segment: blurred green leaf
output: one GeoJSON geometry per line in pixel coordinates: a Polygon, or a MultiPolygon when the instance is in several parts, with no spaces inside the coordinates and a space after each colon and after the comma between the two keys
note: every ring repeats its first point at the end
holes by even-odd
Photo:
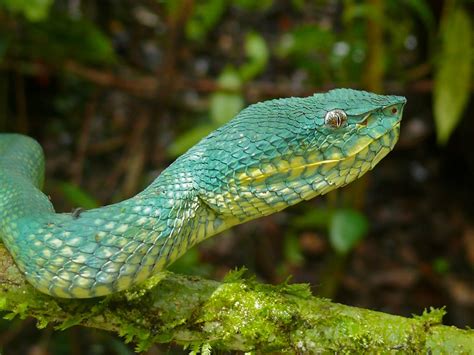
{"type": "Polygon", "coordinates": [[[227,122],[237,114],[244,106],[244,100],[240,92],[241,84],[242,84],[241,79],[237,71],[231,67],[227,67],[220,75],[217,81],[219,85],[223,90],[218,91],[212,94],[210,98],[210,114],[212,121],[219,125],[227,122]]]}
{"type": "Polygon", "coordinates": [[[466,11],[461,8],[454,8],[447,15],[441,29],[441,44],[439,57],[435,67],[433,99],[434,109],[434,116],[436,125],[437,139],[440,144],[445,144],[460,120],[469,98],[470,94],[470,86],[472,78],[472,26],[470,18],[466,11]]]}
{"type": "Polygon", "coordinates": [[[433,14],[428,3],[424,0],[403,0],[403,2],[417,14],[427,29],[427,30],[431,32],[435,29],[435,19],[433,14]]]}
{"type": "Polygon", "coordinates": [[[0,0],[0,6],[4,7],[9,11],[13,13],[17,13],[21,14],[31,21],[40,21],[44,19],[48,16],[49,10],[54,0],[0,0]]]}
{"type": "Polygon", "coordinates": [[[356,19],[361,18],[365,20],[367,19],[371,19],[375,21],[381,21],[382,19],[381,14],[378,13],[375,6],[367,2],[363,3],[358,3],[352,2],[345,6],[343,14],[343,21],[346,23],[352,22],[356,19]]]}
{"type": "Polygon", "coordinates": [[[366,217],[357,211],[349,209],[341,209],[335,211],[331,219],[329,231],[329,239],[332,246],[338,254],[346,254],[353,249],[358,242],[365,237],[368,230],[368,222],[366,217]]]}
{"type": "Polygon", "coordinates": [[[300,248],[299,241],[296,235],[292,233],[285,235],[284,244],[284,250],[285,260],[295,265],[299,265],[304,261],[304,257],[302,253],[300,248]]]}
{"type": "Polygon", "coordinates": [[[305,10],[304,9],[304,5],[305,7],[306,1],[304,0],[292,0],[292,4],[295,9],[299,11],[305,10]]]}
{"type": "Polygon", "coordinates": [[[173,157],[177,157],[185,152],[200,140],[215,129],[217,128],[215,124],[204,124],[195,127],[187,131],[179,136],[175,140],[168,148],[168,154],[173,157]]]}
{"type": "Polygon", "coordinates": [[[80,207],[86,209],[90,209],[99,207],[100,205],[97,200],[96,200],[86,192],[79,187],[73,184],[66,182],[64,182],[59,184],[58,183],[59,189],[66,199],[70,203],[74,206],[80,207]]]}
{"type": "Polygon", "coordinates": [[[278,54],[281,56],[295,55],[296,56],[304,56],[310,53],[320,50],[331,51],[335,39],[334,35],[329,30],[318,27],[314,25],[304,25],[296,28],[283,37],[278,48],[278,54]]]}
{"type": "Polygon", "coordinates": [[[446,258],[440,257],[438,258],[436,258],[433,262],[433,269],[437,272],[441,274],[444,274],[448,272],[450,268],[450,264],[448,260],[446,258]]]}
{"type": "Polygon", "coordinates": [[[331,80],[330,64],[328,59],[332,52],[334,43],[336,40],[336,35],[329,29],[321,28],[314,25],[304,25],[296,28],[282,36],[275,53],[280,57],[290,59],[298,68],[306,70],[313,78],[314,82],[320,82],[331,80]]]}
{"type": "Polygon", "coordinates": [[[201,350],[201,355],[211,355],[212,353],[212,346],[208,343],[206,343],[202,345],[201,350]]]}
{"type": "Polygon", "coordinates": [[[240,90],[242,85],[242,81],[237,70],[231,66],[227,66],[218,77],[217,81],[220,87],[227,91],[238,91],[240,90]]]}
{"type": "Polygon", "coordinates": [[[241,81],[240,77],[235,69],[231,67],[227,67],[220,75],[217,81],[222,90],[214,92],[210,98],[210,117],[213,122],[198,125],[181,135],[172,143],[168,149],[169,155],[175,157],[180,155],[186,151],[201,139],[221,125],[227,122],[237,114],[244,106],[244,100],[240,91],[241,85],[241,81]]]}
{"type": "Polygon", "coordinates": [[[29,57],[40,58],[46,61],[56,63],[71,59],[86,64],[103,64],[112,63],[116,61],[115,53],[110,40],[91,22],[81,19],[73,19],[66,16],[56,15],[53,21],[47,21],[36,23],[26,24],[25,32],[25,36],[21,44],[20,51],[24,56],[29,57]]]}
{"type": "Polygon", "coordinates": [[[168,1],[166,0],[163,1],[159,0],[155,0],[159,3],[163,5],[166,11],[167,17],[175,18],[180,15],[179,14],[180,7],[182,6],[183,2],[183,0],[168,1]]]}
{"type": "Polygon", "coordinates": [[[77,315],[67,319],[62,323],[56,326],[55,325],[55,329],[64,331],[65,330],[74,326],[78,325],[84,318],[84,316],[82,315],[77,315]]]}
{"type": "Polygon", "coordinates": [[[192,275],[196,275],[204,277],[209,277],[212,272],[212,265],[201,262],[199,258],[199,252],[197,246],[189,250],[181,257],[168,268],[170,271],[181,274],[192,275]]]}
{"type": "Polygon", "coordinates": [[[239,112],[244,106],[244,100],[240,94],[235,94],[223,92],[217,92],[211,95],[210,102],[210,112],[211,118],[214,122],[218,123],[219,122],[223,123],[227,122],[239,112]]]}
{"type": "Polygon", "coordinates": [[[324,209],[307,209],[304,213],[293,218],[292,223],[295,227],[302,229],[313,228],[327,228],[329,225],[333,211],[328,209],[324,209]]]}
{"type": "Polygon", "coordinates": [[[235,0],[232,2],[235,6],[240,7],[249,10],[260,11],[264,11],[268,9],[272,6],[274,1],[272,0],[262,0],[258,1],[252,0],[235,0]]]}
{"type": "Polygon", "coordinates": [[[193,13],[187,22],[186,27],[186,34],[189,39],[197,41],[203,40],[208,32],[214,27],[221,17],[227,5],[227,0],[203,0],[195,3],[193,13]]]}
{"type": "Polygon", "coordinates": [[[248,34],[245,39],[245,51],[248,58],[248,61],[239,68],[240,78],[245,82],[250,80],[265,70],[268,60],[269,54],[268,49],[266,43],[264,39],[260,34],[252,32],[248,34]]]}

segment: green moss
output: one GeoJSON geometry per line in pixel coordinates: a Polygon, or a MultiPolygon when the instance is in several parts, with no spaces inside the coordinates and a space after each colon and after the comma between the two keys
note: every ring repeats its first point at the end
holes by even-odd
{"type": "Polygon", "coordinates": [[[284,330],[297,327],[298,319],[294,316],[299,313],[296,303],[289,302],[284,296],[275,297],[274,288],[270,286],[258,285],[252,282],[248,284],[242,281],[223,284],[215,290],[208,302],[204,305],[202,314],[198,321],[204,324],[203,331],[219,339],[227,340],[238,334],[240,340],[243,344],[247,344],[248,349],[257,348],[264,342],[271,345],[265,345],[265,350],[279,349],[287,347],[288,340],[284,330]]]}
{"type": "Polygon", "coordinates": [[[445,307],[438,309],[430,306],[429,310],[427,309],[424,310],[422,315],[420,316],[415,315],[414,318],[419,320],[423,322],[427,327],[429,327],[433,325],[437,325],[442,324],[442,320],[446,313],[445,307]]]}
{"type": "Polygon", "coordinates": [[[143,351],[155,343],[173,342],[190,346],[193,351],[203,353],[209,352],[211,348],[261,352],[267,351],[302,353],[328,352],[347,353],[383,353],[387,352],[422,353],[439,349],[448,349],[453,353],[468,353],[473,350],[474,333],[440,325],[444,310],[431,310],[414,319],[398,317],[376,312],[335,304],[326,299],[313,298],[307,285],[294,285],[286,283],[276,286],[258,284],[253,278],[243,279],[244,272],[240,270],[231,274],[224,283],[169,273],[163,273],[128,291],[102,298],[79,300],[58,299],[41,294],[25,283],[8,281],[0,292],[0,309],[8,312],[8,318],[32,316],[38,319],[38,327],[44,327],[51,323],[62,329],[79,324],[118,332],[127,342],[135,342],[137,351],[143,351]]]}
{"type": "Polygon", "coordinates": [[[7,306],[7,299],[4,297],[0,297],[0,310],[4,310],[8,309],[7,306]]]}

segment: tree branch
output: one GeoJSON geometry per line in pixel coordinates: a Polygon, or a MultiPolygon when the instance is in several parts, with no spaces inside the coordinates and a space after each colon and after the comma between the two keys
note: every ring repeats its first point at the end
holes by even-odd
{"type": "Polygon", "coordinates": [[[300,284],[271,286],[243,279],[240,271],[231,273],[223,283],[165,272],[128,291],[102,298],[81,300],[58,299],[39,293],[26,283],[5,248],[0,244],[0,310],[8,312],[6,317],[10,319],[16,316],[37,318],[40,328],[49,323],[56,324],[59,330],[75,325],[98,328],[118,333],[128,341],[136,341],[138,350],[144,349],[155,343],[171,342],[186,345],[250,351],[288,351],[300,353],[335,352],[383,352],[400,351],[412,353],[469,353],[474,350],[474,331],[440,325],[444,310],[432,310],[419,317],[407,318],[342,305],[312,296],[308,286],[300,284]]]}

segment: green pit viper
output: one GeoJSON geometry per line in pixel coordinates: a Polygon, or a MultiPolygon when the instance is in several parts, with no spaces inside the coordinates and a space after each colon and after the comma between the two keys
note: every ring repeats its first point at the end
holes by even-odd
{"type": "Polygon", "coordinates": [[[406,101],[405,97],[380,95],[349,89],[337,89],[304,98],[289,98],[266,101],[249,106],[228,123],[211,133],[174,162],[145,189],[134,197],[119,203],[79,213],[56,213],[48,197],[40,191],[43,182],[44,162],[42,149],[34,139],[16,134],[0,134],[0,237],[28,281],[37,289],[52,296],[68,298],[87,298],[105,295],[125,289],[144,280],[163,269],[197,243],[235,225],[280,211],[287,207],[345,185],[358,178],[371,169],[393,148],[398,138],[402,113],[406,101]]]}

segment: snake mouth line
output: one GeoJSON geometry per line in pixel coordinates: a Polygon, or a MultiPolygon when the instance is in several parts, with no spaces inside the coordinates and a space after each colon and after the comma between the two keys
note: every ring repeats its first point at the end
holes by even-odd
{"type": "MultiPolygon", "coordinates": [[[[380,142],[388,135],[395,130],[399,130],[401,120],[397,120],[392,127],[383,134],[363,145],[349,155],[335,159],[320,160],[308,163],[302,163],[303,158],[294,158],[292,161],[288,162],[288,166],[282,169],[273,169],[264,173],[259,169],[255,169],[260,172],[251,174],[243,173],[239,179],[240,183],[259,182],[277,174],[295,174],[306,169],[309,169],[328,164],[336,164],[349,159],[360,154],[370,146],[375,143],[380,142]]],[[[381,149],[384,147],[391,150],[396,142],[396,137],[389,145],[385,144],[380,144],[381,149]]],[[[372,114],[368,113],[358,125],[362,125],[362,123],[367,122],[372,114]]]]}

